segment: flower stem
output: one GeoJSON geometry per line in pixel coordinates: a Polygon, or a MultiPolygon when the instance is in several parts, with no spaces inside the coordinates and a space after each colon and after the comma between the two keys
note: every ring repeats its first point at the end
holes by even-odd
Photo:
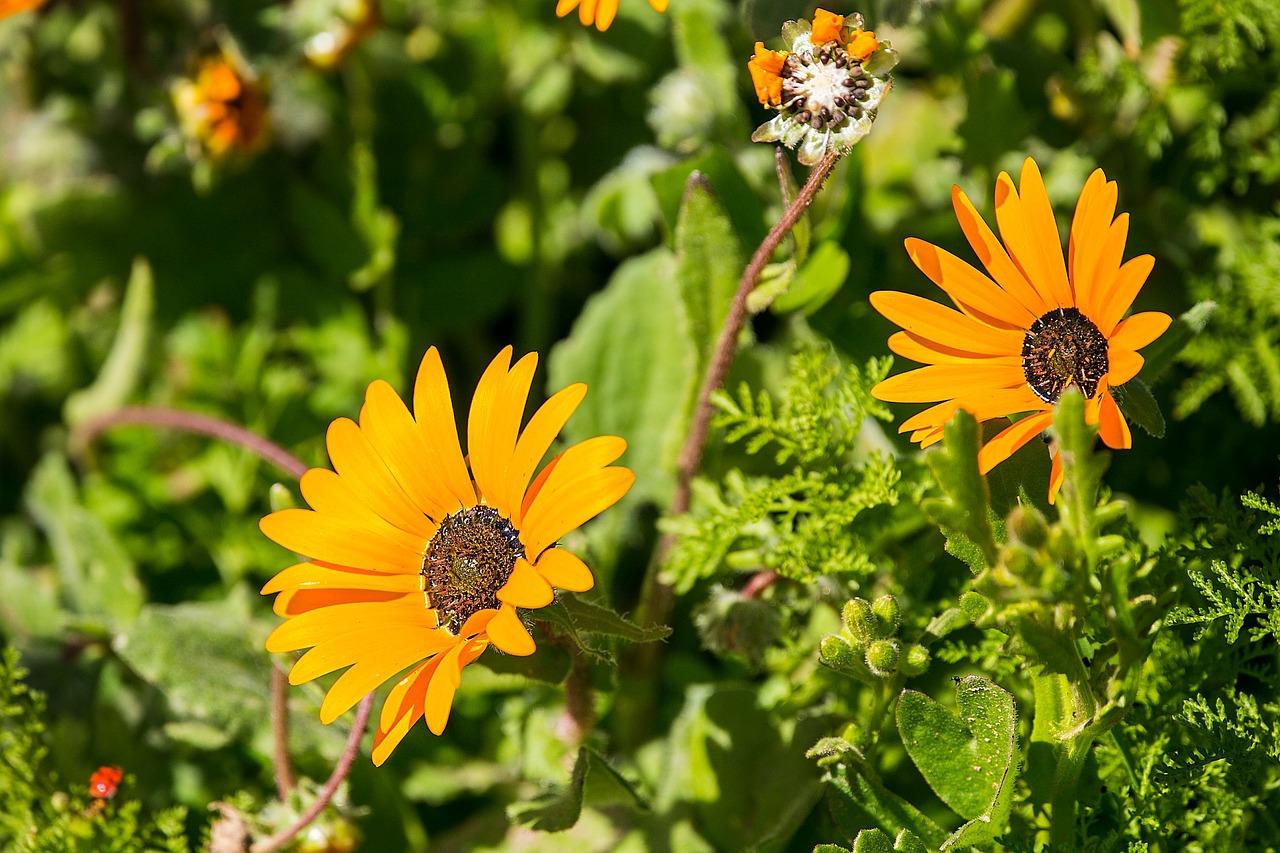
{"type": "Polygon", "coordinates": [[[371,714],[374,697],[372,693],[361,700],[346,747],[328,780],[311,806],[298,819],[294,824],[273,836],[252,845],[248,853],[270,853],[283,847],[314,821],[327,806],[350,770],[357,753],[371,714]]]}
{"type": "Polygon", "coordinates": [[[164,407],[142,406],[131,406],[91,418],[78,427],[72,441],[73,447],[82,450],[100,434],[116,426],[131,425],[148,425],[180,430],[218,438],[246,449],[295,478],[300,478],[308,469],[307,465],[285,450],[267,439],[245,428],[218,418],[193,412],[164,407]]]}
{"type": "MultiPolygon", "coordinates": [[[[723,386],[735,356],[738,340],[747,317],[747,300],[774,253],[813,201],[840,158],[840,154],[828,153],[810,173],[808,179],[755,252],[743,273],[720,334],[701,387],[688,434],[677,463],[677,483],[670,511],[673,516],[687,512],[690,506],[692,481],[700,467],[708,438],[714,409],[711,396],[723,386]]],[[[674,542],[674,537],[668,533],[659,546],[659,558],[650,565],[642,592],[638,615],[641,624],[659,624],[668,620],[674,601],[672,589],[660,579],[661,567],[674,542]]],[[[657,648],[657,644],[648,644],[646,648],[657,648]]]]}
{"type": "Polygon", "coordinates": [[[289,753],[289,726],[287,696],[287,678],[285,672],[276,662],[272,660],[271,701],[271,713],[273,740],[273,768],[279,799],[284,802],[296,786],[296,782],[289,753]]]}

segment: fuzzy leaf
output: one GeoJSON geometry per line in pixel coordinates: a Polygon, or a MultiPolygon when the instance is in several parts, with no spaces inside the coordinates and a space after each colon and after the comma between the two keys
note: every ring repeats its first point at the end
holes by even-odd
{"type": "Polygon", "coordinates": [[[778,312],[799,311],[807,316],[815,312],[834,296],[847,279],[851,262],[847,251],[834,241],[827,241],[820,244],[797,274],[788,291],[773,301],[773,309],[778,312]]]}
{"type": "Polygon", "coordinates": [[[530,802],[512,804],[508,809],[508,816],[514,822],[532,829],[547,832],[560,832],[572,828],[578,821],[584,804],[604,806],[620,804],[634,809],[647,810],[647,803],[635,789],[631,782],[614,769],[604,757],[587,747],[581,747],[578,752],[569,783],[564,789],[544,795],[530,802]]]}
{"type": "Polygon", "coordinates": [[[1165,431],[1165,420],[1158,403],[1147,386],[1142,380],[1135,378],[1124,384],[1111,389],[1117,403],[1126,417],[1132,422],[1140,427],[1149,435],[1156,438],[1163,438],[1165,431]]]}
{"type": "Polygon", "coordinates": [[[993,528],[988,515],[989,501],[986,483],[978,472],[978,424],[970,413],[961,409],[945,428],[942,449],[927,456],[927,462],[943,492],[943,497],[924,500],[922,507],[929,518],[941,527],[948,539],[949,551],[954,538],[958,547],[952,552],[966,561],[975,574],[985,566],[995,565],[997,552],[993,528]]]}
{"type": "Polygon", "coordinates": [[[1143,350],[1142,354],[1144,359],[1143,374],[1147,382],[1155,384],[1183,349],[1204,330],[1218,306],[1215,302],[1206,300],[1198,303],[1176,318],[1168,330],[1143,350]]]}
{"type": "Polygon", "coordinates": [[[699,374],[713,351],[736,291],[743,264],[743,252],[724,207],[706,175],[695,170],[689,175],[675,230],[675,274],[688,318],[693,340],[699,352],[699,374]]]}

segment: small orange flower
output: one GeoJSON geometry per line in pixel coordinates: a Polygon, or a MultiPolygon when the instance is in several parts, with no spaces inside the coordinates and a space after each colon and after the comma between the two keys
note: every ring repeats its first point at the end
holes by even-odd
{"type": "MultiPolygon", "coordinates": [[[[1064,259],[1054,216],[1038,166],[1029,157],[1024,163],[1018,190],[1007,173],[999,173],[994,206],[1001,239],[997,239],[959,187],[953,187],[951,199],[962,229],[990,277],[942,249],[913,237],[905,241],[911,260],[952,299],[957,311],[915,295],[881,290],[870,295],[871,305],[905,330],[890,336],[889,347],[896,354],[928,365],[881,381],[871,392],[879,399],[895,402],[933,402],[937,404],[906,420],[899,429],[924,448],[942,439],[943,426],[961,407],[983,421],[1029,412],[986,443],[978,457],[983,475],[1052,424],[1055,405],[1069,386],[1076,386],[1086,397],[1086,420],[1099,426],[1100,438],[1112,449],[1130,448],[1133,437],[1110,390],[1136,377],[1145,360],[1137,353],[1167,330],[1172,318],[1160,312],[1142,312],[1123,319],[1155,263],[1149,254],[1121,263],[1128,230],[1128,214],[1115,215],[1118,188],[1099,170],[1094,171],[1081,191],[1071,228],[1069,255],[1064,259]]],[[[1048,500],[1053,503],[1063,477],[1061,459],[1054,453],[1048,500]]]]}
{"type": "Polygon", "coordinates": [[[311,469],[301,479],[301,490],[311,509],[287,509],[264,517],[259,526],[271,540],[313,559],[283,570],[261,590],[277,594],[274,611],[288,619],[267,638],[267,650],[278,653],[313,647],[294,664],[288,678],[295,685],[348,666],[329,690],[320,709],[321,721],[331,722],[380,685],[405,670],[382,705],[372,758],[380,766],[420,718],[434,734],[444,731],[462,670],[492,645],[511,655],[530,655],[536,648],[516,609],[537,609],[553,602],[553,588],[582,592],[594,586],[593,574],[579,558],[556,546],[556,541],[619,500],[635,481],[632,471],[612,464],[626,448],[623,439],[606,435],[585,440],[561,452],[534,477],[539,462],[586,393],[585,385],[575,384],[551,396],[520,429],[538,356],[529,354],[511,366],[511,347],[504,349],[481,376],[472,401],[467,428],[468,457],[461,452],[448,385],[439,355],[433,346],[422,359],[413,391],[414,415],[386,381],[370,384],[358,424],[344,417],[331,424],[326,441],[335,470],[311,469]]]}
{"type": "Polygon", "coordinates": [[[819,7],[815,12],[812,24],[812,43],[818,45],[837,41],[840,39],[845,19],[843,15],[837,15],[819,7]]]}
{"type": "Polygon", "coordinates": [[[775,106],[780,103],[782,83],[782,79],[779,74],[783,67],[787,54],[765,48],[763,42],[756,41],[755,46],[755,55],[748,63],[748,67],[756,94],[762,104],[775,106]]]}
{"type": "Polygon", "coordinates": [[[258,83],[242,65],[223,53],[203,60],[194,78],[180,81],[174,88],[173,99],[183,125],[190,137],[205,147],[214,159],[220,159],[233,152],[252,153],[265,142],[267,127],[266,98],[258,83]]]}
{"type": "MultiPolygon", "coordinates": [[[[620,0],[557,0],[556,15],[562,18],[577,8],[580,22],[587,26],[594,24],[598,30],[603,32],[609,28],[615,18],[620,0]]],[[[668,0],[649,0],[651,7],[661,13],[667,9],[668,0]]]]}
{"type": "Polygon", "coordinates": [[[48,0],[0,0],[0,19],[4,18],[41,7],[48,0]]]}

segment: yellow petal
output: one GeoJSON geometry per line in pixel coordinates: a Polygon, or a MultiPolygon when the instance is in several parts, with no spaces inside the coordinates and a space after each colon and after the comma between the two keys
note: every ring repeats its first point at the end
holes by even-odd
{"type": "Polygon", "coordinates": [[[326,694],[320,708],[320,719],[323,724],[331,723],[386,681],[417,662],[422,656],[414,649],[388,649],[380,656],[361,660],[351,666],[335,681],[326,694]]]}
{"type": "Polygon", "coordinates": [[[969,351],[965,351],[931,341],[909,332],[895,332],[888,340],[889,349],[896,354],[909,359],[926,364],[967,363],[985,360],[988,356],[969,351]]]}
{"type": "Polygon", "coordinates": [[[375,766],[380,766],[402,740],[416,721],[422,717],[426,689],[435,670],[438,666],[443,656],[437,655],[412,670],[393,687],[382,707],[378,730],[375,734],[372,758],[375,766]]]}
{"type": "Polygon", "coordinates": [[[551,603],[554,599],[553,589],[525,559],[517,559],[510,576],[505,584],[496,593],[498,600],[516,607],[531,609],[543,607],[551,603]]]}
{"type": "Polygon", "coordinates": [[[1103,335],[1109,338],[1123,315],[1129,308],[1154,267],[1154,258],[1149,255],[1140,255],[1129,260],[1121,266],[1110,286],[1096,297],[1100,300],[1100,305],[1096,314],[1091,317],[1103,335]]]}
{"type": "MultiPolygon", "coordinates": [[[[565,482],[606,466],[620,457],[626,448],[626,441],[616,436],[596,436],[575,444],[556,456],[541,472],[526,492],[522,508],[522,517],[526,518],[537,497],[549,481],[565,482]]],[[[536,560],[536,554],[530,555],[536,560]]]]}
{"type": "Polygon", "coordinates": [[[273,594],[289,589],[358,589],[409,593],[419,588],[418,578],[409,574],[388,574],[362,571],[312,562],[307,562],[294,565],[281,571],[262,588],[261,594],[273,594]]]}
{"type": "Polygon", "coordinates": [[[278,594],[273,604],[273,612],[282,617],[289,618],[315,610],[340,604],[385,602],[399,599],[404,594],[400,592],[358,588],[351,585],[345,588],[319,588],[285,589],[278,594]]]}
{"type": "Polygon", "coordinates": [[[1048,501],[1050,505],[1054,505],[1056,501],[1056,497],[1061,487],[1064,480],[1065,474],[1061,457],[1061,453],[1055,452],[1052,454],[1050,484],[1049,488],[1048,501]]]}
{"type": "Polygon", "coordinates": [[[598,30],[602,32],[607,30],[615,18],[619,3],[619,0],[599,0],[599,5],[597,9],[595,23],[598,30]]]}
{"type": "Polygon", "coordinates": [[[494,609],[482,609],[474,613],[468,617],[459,630],[458,635],[459,637],[469,638],[487,629],[488,622],[497,615],[498,611],[494,609]]]}
{"type": "Polygon", "coordinates": [[[1020,353],[1025,334],[1022,330],[999,329],[987,325],[957,311],[916,295],[891,291],[878,291],[870,294],[869,300],[877,311],[912,334],[929,341],[959,350],[984,355],[1011,355],[1020,353]]]}
{"type": "Polygon", "coordinates": [[[559,17],[563,17],[576,8],[577,8],[579,0],[558,0],[555,13],[559,17]]]}
{"type": "Polygon", "coordinates": [[[348,487],[367,508],[394,525],[427,541],[435,534],[436,525],[424,515],[404,491],[372,448],[356,424],[348,418],[338,418],[330,426],[325,437],[330,457],[336,470],[348,487]]]}
{"type": "Polygon", "coordinates": [[[1048,312],[1050,306],[1045,296],[1037,291],[1013,262],[995,235],[979,215],[969,199],[956,185],[952,188],[952,200],[958,221],[968,241],[980,260],[997,284],[1030,313],[1037,318],[1048,312]]]}
{"type": "Polygon", "coordinates": [[[659,12],[664,12],[668,5],[668,0],[649,0],[651,7],[659,12]]]}
{"type": "Polygon", "coordinates": [[[482,375],[474,393],[467,423],[467,441],[470,466],[481,500],[490,499],[498,492],[498,481],[502,475],[502,471],[494,471],[491,466],[491,457],[485,452],[485,443],[490,432],[490,419],[494,416],[508,372],[512,350],[508,345],[491,362],[482,375]]]}
{"type": "Polygon", "coordinates": [[[360,417],[360,428],[372,447],[419,510],[435,521],[440,521],[455,507],[452,495],[442,485],[443,479],[430,466],[422,434],[403,402],[389,384],[382,380],[375,380],[368,388],[360,417]]]}
{"type": "Polygon", "coordinates": [[[555,587],[573,592],[585,592],[594,586],[594,578],[589,568],[575,555],[561,548],[549,548],[542,553],[535,566],[537,570],[548,583],[555,587]]]}
{"type": "Polygon", "coordinates": [[[421,570],[422,549],[415,549],[400,541],[376,536],[363,526],[341,518],[301,509],[286,509],[269,515],[260,520],[259,527],[266,536],[286,548],[324,562],[389,573],[417,572],[421,570]]]}
{"type": "Polygon", "coordinates": [[[293,617],[276,628],[267,639],[265,646],[268,651],[275,653],[295,650],[316,645],[334,633],[336,629],[351,631],[383,625],[414,625],[429,629],[435,626],[425,610],[420,593],[416,593],[385,601],[342,603],[309,611],[293,617]]]}
{"type": "Polygon", "coordinates": [[[296,685],[363,660],[370,660],[394,654],[394,650],[411,650],[416,655],[408,661],[413,663],[447,648],[457,641],[444,631],[425,629],[419,626],[400,625],[380,626],[334,634],[302,655],[295,663],[289,673],[289,683],[296,685]]]}
{"type": "Polygon", "coordinates": [[[458,643],[445,654],[429,681],[426,692],[424,714],[429,730],[436,735],[442,734],[447,723],[451,708],[453,698],[460,684],[461,668],[460,657],[464,647],[464,643],[458,643]]]}
{"type": "Polygon", "coordinates": [[[599,0],[582,0],[579,10],[579,16],[580,22],[584,25],[591,25],[595,19],[595,13],[599,0]]]}
{"type": "Polygon", "coordinates": [[[523,502],[530,479],[562,428],[584,398],[587,388],[584,384],[578,383],[569,386],[554,394],[534,413],[518,440],[507,476],[512,498],[512,513],[509,517],[513,526],[520,529],[523,512],[523,502]]]}
{"type": "MultiPolygon", "coordinates": [[[[397,550],[413,552],[423,550],[430,538],[410,533],[386,520],[371,510],[349,486],[348,482],[333,471],[316,468],[306,472],[299,483],[303,497],[312,508],[323,516],[340,518],[359,525],[367,531],[366,535],[393,544],[397,550]]],[[[424,518],[424,522],[430,527],[435,527],[424,518]]]]}
{"type": "Polygon", "coordinates": [[[1129,349],[1118,349],[1113,345],[1109,352],[1109,367],[1107,376],[1111,385],[1122,385],[1137,375],[1144,363],[1143,356],[1129,349]]]}
{"type": "Polygon", "coordinates": [[[1099,289],[1098,262],[1114,217],[1118,191],[1115,182],[1107,182],[1101,169],[1097,169],[1090,176],[1080,194],[1070,232],[1070,258],[1071,280],[1077,306],[1088,316],[1094,316],[1097,310],[1099,289]]]}
{"type": "Polygon", "coordinates": [[[942,403],[921,412],[903,422],[898,431],[903,432],[942,425],[949,421],[957,409],[963,408],[971,413],[979,422],[1005,416],[1044,409],[1046,405],[1025,385],[1013,388],[988,390],[976,395],[963,397],[942,403]]]}
{"type": "Polygon", "coordinates": [[[966,363],[931,365],[886,379],[872,389],[872,395],[881,400],[892,402],[932,402],[977,394],[990,390],[1020,386],[1026,382],[1020,356],[1007,356],[966,363]]]}
{"type": "Polygon", "coordinates": [[[514,607],[505,604],[489,623],[486,632],[490,641],[502,651],[515,656],[526,656],[535,652],[536,646],[530,634],[520,620],[514,607]]]}
{"type": "Polygon", "coordinates": [[[1020,177],[1018,201],[1021,207],[1029,244],[1028,249],[1045,278],[1044,285],[1061,305],[1075,305],[1074,298],[1069,282],[1062,248],[1062,244],[1053,210],[1038,166],[1032,158],[1025,158],[1020,177]]]}
{"type": "Polygon", "coordinates": [[[985,444],[979,452],[979,471],[984,475],[1001,462],[1007,459],[1028,441],[1042,432],[1050,426],[1053,420],[1053,411],[1047,411],[1026,417],[1012,424],[985,444]]]}
{"type": "Polygon", "coordinates": [[[959,308],[974,310],[1013,327],[1027,329],[1037,318],[989,278],[949,252],[917,238],[909,238],[904,242],[908,255],[918,268],[954,300],[959,308]]]}
{"type": "Polygon", "coordinates": [[[473,464],[479,463],[493,477],[487,488],[481,485],[482,499],[504,516],[510,518],[512,514],[511,480],[509,473],[533,375],[538,361],[536,353],[529,353],[514,365],[501,386],[486,422],[477,436],[479,444],[469,444],[473,464]]]}
{"type": "Polygon", "coordinates": [[[1106,445],[1114,449],[1129,449],[1132,445],[1132,435],[1124,417],[1115,401],[1109,393],[1104,393],[1101,397],[1101,406],[1099,422],[1099,435],[1106,445]]]}
{"type": "Polygon", "coordinates": [[[545,549],[622,498],[634,483],[635,474],[627,468],[611,467],[557,485],[553,475],[526,514],[521,537],[525,544],[528,556],[536,561],[545,549]]]}
{"type": "Polygon", "coordinates": [[[461,451],[454,412],[448,383],[438,351],[434,346],[428,349],[421,362],[415,381],[413,396],[414,418],[424,444],[424,450],[432,469],[439,478],[439,488],[442,498],[447,496],[445,509],[451,513],[460,508],[476,505],[476,496],[461,451]]]}
{"type": "MultiPolygon", "coordinates": [[[[1117,325],[1109,338],[1109,343],[1112,348],[1138,350],[1150,344],[1166,331],[1171,324],[1173,318],[1161,312],[1142,312],[1126,318],[1117,325]]],[[[1113,380],[1112,384],[1120,384],[1113,380]]]]}

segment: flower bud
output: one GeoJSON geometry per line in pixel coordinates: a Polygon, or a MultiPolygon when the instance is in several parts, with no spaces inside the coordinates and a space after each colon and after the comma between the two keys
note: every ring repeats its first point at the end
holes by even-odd
{"type": "Polygon", "coordinates": [[[880,639],[874,641],[867,646],[865,657],[868,668],[876,675],[882,677],[889,677],[897,670],[901,656],[899,644],[895,640],[885,639],[880,639]]]}
{"type": "Polygon", "coordinates": [[[845,631],[852,643],[860,647],[871,641],[875,636],[873,630],[875,619],[870,603],[860,598],[853,598],[845,605],[842,611],[842,617],[845,631]]]}
{"type": "Polygon", "coordinates": [[[991,607],[990,601],[980,593],[973,591],[966,591],[960,598],[959,604],[961,608],[973,623],[980,626],[981,622],[990,613],[991,607]]]}
{"type": "Polygon", "coordinates": [[[877,599],[872,605],[872,609],[875,619],[874,631],[876,636],[884,638],[895,636],[901,624],[901,609],[893,596],[886,595],[877,599]]]}
{"type": "Polygon", "coordinates": [[[918,644],[911,644],[907,648],[901,663],[901,670],[905,675],[913,677],[923,674],[929,667],[931,659],[928,649],[918,644]]]}
{"type": "Polygon", "coordinates": [[[852,848],[853,853],[892,853],[892,843],[888,835],[881,830],[877,829],[864,829],[858,832],[852,848]]]}
{"type": "Polygon", "coordinates": [[[1047,522],[1043,515],[1033,506],[1018,505],[1011,510],[1006,518],[1006,529],[1010,538],[1014,542],[1020,543],[1032,548],[1039,548],[1045,543],[1047,534],[1047,522]]]}
{"type": "Polygon", "coordinates": [[[819,649],[821,663],[833,669],[846,671],[855,668],[857,658],[856,651],[848,641],[841,637],[833,635],[827,635],[822,638],[819,649]]]}

